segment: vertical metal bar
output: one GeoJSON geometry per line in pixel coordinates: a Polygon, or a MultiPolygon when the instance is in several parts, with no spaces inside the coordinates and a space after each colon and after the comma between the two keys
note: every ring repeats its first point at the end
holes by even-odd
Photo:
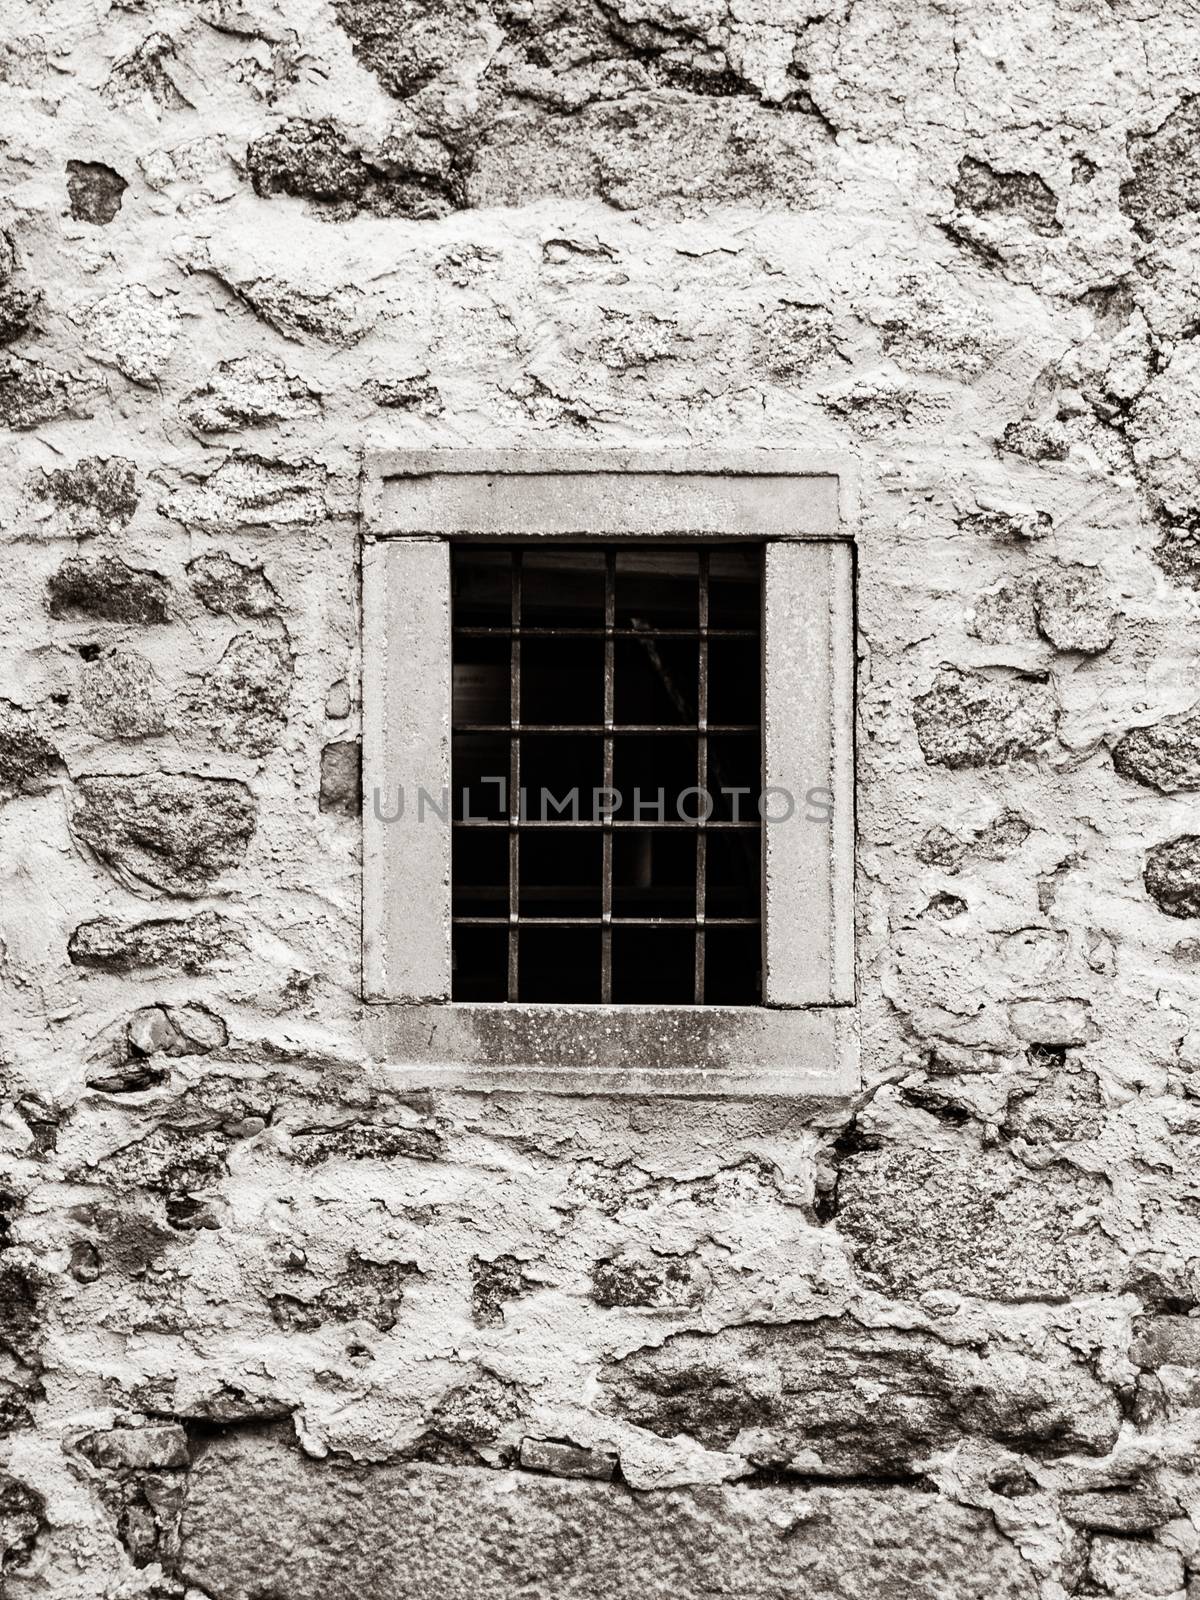
{"type": "Polygon", "coordinates": [[[520,780],[521,663],[522,552],[515,548],[512,552],[511,584],[510,695],[510,734],[508,800],[509,843],[508,860],[509,876],[508,910],[509,916],[507,993],[510,1003],[520,999],[519,964],[520,850],[520,780]]]}
{"type": "Polygon", "coordinates": [[[707,869],[707,840],[706,821],[708,806],[708,688],[710,553],[706,547],[699,551],[699,598],[697,757],[697,825],[696,838],[695,965],[694,996],[696,1005],[704,1004],[706,952],[705,931],[707,869]]]}
{"type": "Polygon", "coordinates": [[[613,743],[615,663],[615,609],[616,550],[610,546],[605,553],[604,757],[603,784],[606,791],[602,841],[601,1003],[610,1004],[612,999],[612,912],[613,890],[613,836],[610,800],[614,774],[614,748],[613,743]]]}

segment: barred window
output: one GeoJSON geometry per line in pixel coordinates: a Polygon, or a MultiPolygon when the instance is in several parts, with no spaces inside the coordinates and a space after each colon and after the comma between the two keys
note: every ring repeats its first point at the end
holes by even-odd
{"type": "Polygon", "coordinates": [[[761,545],[580,546],[457,545],[452,550],[453,999],[596,1003],[757,1004],[761,995],[761,545]]]}
{"type": "Polygon", "coordinates": [[[460,449],[369,452],[363,481],[363,984],[367,1046],[396,1082],[564,1093],[846,1095],[858,1084],[853,927],[853,491],[836,472],[794,451],[497,451],[460,449]]]}

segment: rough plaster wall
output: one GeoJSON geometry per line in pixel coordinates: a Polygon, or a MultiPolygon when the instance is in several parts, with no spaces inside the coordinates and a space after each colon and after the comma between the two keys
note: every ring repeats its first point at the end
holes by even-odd
{"type": "Polygon", "coordinates": [[[1181,1595],[1200,1562],[1193,1521],[1200,1408],[1200,1099],[1200,836],[1196,629],[1200,566],[1200,8],[1186,0],[594,0],[24,1],[5,8],[0,338],[3,699],[0,708],[4,1123],[0,1271],[3,1591],[14,1598],[469,1595],[1181,1595]],[[546,444],[779,443],[842,455],[859,477],[861,964],[866,1089],[856,1104],[816,1118],[785,1102],[674,1103],[395,1093],[359,1043],[356,508],[367,445],[546,444]]]}

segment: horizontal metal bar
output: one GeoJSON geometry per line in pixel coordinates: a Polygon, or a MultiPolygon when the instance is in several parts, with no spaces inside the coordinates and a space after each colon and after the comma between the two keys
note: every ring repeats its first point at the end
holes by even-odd
{"type": "Polygon", "coordinates": [[[453,632],[456,637],[509,637],[515,632],[526,638],[610,637],[649,640],[664,638],[699,639],[700,637],[757,639],[760,635],[758,628],[672,628],[651,626],[607,629],[603,627],[547,627],[525,626],[515,630],[508,626],[454,625],[453,632]]]}
{"type": "Polygon", "coordinates": [[[693,832],[702,827],[710,830],[759,830],[761,823],[757,820],[734,820],[712,819],[705,821],[647,821],[627,819],[589,820],[558,819],[553,821],[528,819],[516,822],[506,819],[453,819],[452,825],[456,828],[491,829],[591,829],[598,832],[606,828],[625,828],[656,832],[667,829],[684,829],[693,832]]]}
{"type": "Polygon", "coordinates": [[[499,928],[556,926],[573,927],[629,926],[694,928],[701,924],[705,927],[759,926],[760,919],[756,917],[647,917],[625,916],[615,913],[607,918],[600,916],[543,917],[526,913],[515,918],[507,916],[471,916],[455,915],[452,920],[456,925],[473,926],[491,926],[499,928]]]}
{"type": "Polygon", "coordinates": [[[454,725],[453,733],[510,735],[514,733],[540,735],[573,734],[687,734],[694,737],[699,733],[725,735],[729,734],[758,735],[761,731],[758,724],[708,724],[703,730],[695,724],[682,723],[662,724],[613,724],[610,728],[602,724],[459,723],[454,725]]]}

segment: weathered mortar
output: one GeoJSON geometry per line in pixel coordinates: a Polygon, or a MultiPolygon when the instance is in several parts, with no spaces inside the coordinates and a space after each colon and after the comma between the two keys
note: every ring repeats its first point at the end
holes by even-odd
{"type": "Polygon", "coordinates": [[[1200,1419],[1200,1023],[1196,598],[1200,583],[1199,31],[1191,0],[985,0],[970,9],[852,0],[448,4],[446,0],[209,0],[108,10],[56,0],[5,14],[0,279],[4,680],[1,689],[0,1586],[16,1600],[536,1595],[1178,1596],[1200,1590],[1195,1457],[1200,1419]],[[864,1092],[812,1121],[783,1100],[690,1102],[400,1091],[367,1055],[359,990],[358,517],[362,453],[378,445],[799,445],[845,462],[858,498],[860,980],[864,1092]]]}

